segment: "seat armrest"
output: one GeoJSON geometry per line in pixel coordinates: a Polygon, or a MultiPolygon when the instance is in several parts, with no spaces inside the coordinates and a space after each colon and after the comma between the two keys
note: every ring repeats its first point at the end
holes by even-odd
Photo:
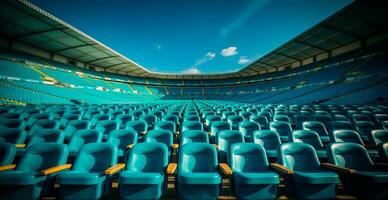
{"type": "Polygon", "coordinates": [[[375,163],[374,166],[375,169],[380,170],[388,171],[388,164],[386,163],[375,163]]]}
{"type": "Polygon", "coordinates": [[[174,149],[178,149],[179,148],[179,144],[173,144],[170,146],[174,149]]]}
{"type": "Polygon", "coordinates": [[[125,147],[128,149],[132,149],[135,144],[129,144],[125,147]]]}
{"type": "Polygon", "coordinates": [[[120,163],[118,164],[117,164],[105,170],[105,175],[111,175],[119,171],[125,167],[125,164],[124,163],[120,163]]]}
{"type": "Polygon", "coordinates": [[[270,166],[274,169],[282,173],[287,174],[293,174],[293,171],[290,169],[280,164],[276,163],[270,163],[270,166]]]}
{"type": "Polygon", "coordinates": [[[25,148],[26,146],[26,144],[15,144],[16,148],[25,148]]]}
{"type": "Polygon", "coordinates": [[[219,163],[219,169],[222,173],[223,174],[227,176],[233,175],[232,174],[232,170],[228,165],[227,163],[219,163]]]}
{"type": "Polygon", "coordinates": [[[336,171],[337,172],[339,172],[351,174],[357,173],[355,172],[357,171],[349,168],[342,167],[329,163],[323,163],[320,165],[324,168],[336,171]]]}
{"type": "Polygon", "coordinates": [[[64,170],[69,169],[71,168],[72,164],[64,164],[62,165],[61,165],[45,169],[40,171],[40,174],[45,176],[48,175],[64,170]]]}
{"type": "Polygon", "coordinates": [[[16,168],[16,164],[12,164],[8,165],[0,166],[0,172],[3,171],[10,170],[11,169],[15,169],[16,168]]]}
{"type": "Polygon", "coordinates": [[[219,146],[217,144],[213,144],[213,145],[218,151],[219,146]]]}
{"type": "Polygon", "coordinates": [[[169,175],[174,175],[176,171],[177,167],[177,163],[169,163],[166,170],[166,174],[169,175]]]}
{"type": "Polygon", "coordinates": [[[139,133],[142,135],[144,135],[148,132],[145,131],[143,131],[139,133]]]}

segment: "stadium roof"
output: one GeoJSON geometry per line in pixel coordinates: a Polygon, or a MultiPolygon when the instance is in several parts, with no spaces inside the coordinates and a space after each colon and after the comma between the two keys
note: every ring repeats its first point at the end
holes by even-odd
{"type": "Polygon", "coordinates": [[[2,28],[0,34],[9,41],[14,41],[26,44],[51,53],[56,54],[95,66],[135,76],[175,79],[187,78],[188,79],[212,79],[242,77],[250,76],[264,73],[275,70],[280,67],[289,66],[296,62],[300,62],[311,57],[342,47],[357,41],[364,42],[367,37],[386,31],[388,25],[386,11],[386,6],[380,6],[378,1],[355,1],[333,15],[276,49],[239,71],[234,73],[214,74],[171,74],[157,73],[150,71],[73,27],[25,0],[4,0],[0,2],[0,20],[2,28]]]}

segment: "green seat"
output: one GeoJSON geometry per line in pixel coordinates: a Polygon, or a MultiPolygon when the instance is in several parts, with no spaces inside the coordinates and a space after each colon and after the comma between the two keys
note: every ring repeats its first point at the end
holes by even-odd
{"type": "Polygon", "coordinates": [[[146,133],[144,142],[155,142],[165,144],[168,148],[169,156],[171,153],[171,149],[173,142],[173,134],[172,132],[168,130],[159,129],[157,130],[152,130],[146,133]]]}

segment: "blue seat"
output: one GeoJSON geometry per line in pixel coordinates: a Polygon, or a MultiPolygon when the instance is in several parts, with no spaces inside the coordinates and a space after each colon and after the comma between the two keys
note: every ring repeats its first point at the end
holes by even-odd
{"type": "Polygon", "coordinates": [[[98,121],[95,127],[95,129],[102,133],[103,135],[103,139],[106,139],[108,135],[111,131],[119,129],[119,124],[114,120],[100,120],[102,121],[98,121]]]}
{"type": "Polygon", "coordinates": [[[156,110],[152,111],[149,113],[155,116],[156,116],[158,121],[162,120],[163,114],[163,112],[159,110],[156,110]]]}
{"type": "MultiPolygon", "coordinates": [[[[0,142],[0,167],[3,166],[12,164],[15,156],[16,154],[16,149],[15,145],[10,143],[0,142]]],[[[1,170],[0,172],[1,174],[1,170]]]]}
{"type": "Polygon", "coordinates": [[[203,130],[203,124],[199,121],[183,121],[181,129],[181,133],[182,133],[188,130],[203,130]]]}
{"type": "Polygon", "coordinates": [[[384,142],[380,143],[377,147],[377,148],[379,155],[379,160],[384,163],[388,163],[388,142],[384,142]]]}
{"type": "Polygon", "coordinates": [[[222,118],[220,116],[214,115],[209,115],[205,117],[205,122],[206,126],[210,126],[210,123],[214,121],[222,121],[222,118]]]}
{"type": "Polygon", "coordinates": [[[138,134],[138,136],[142,136],[142,135],[146,134],[147,130],[148,130],[147,123],[143,120],[133,120],[135,121],[130,121],[126,123],[125,129],[131,129],[135,130],[138,134]]]}
{"type": "Polygon", "coordinates": [[[305,123],[304,121],[302,125],[304,130],[310,130],[314,131],[318,134],[320,138],[323,143],[329,143],[330,141],[329,133],[328,132],[324,124],[324,123],[317,121],[306,121],[305,123]]]}
{"type": "Polygon", "coordinates": [[[174,122],[177,126],[179,123],[179,116],[177,115],[172,114],[168,114],[163,116],[163,120],[170,121],[174,122]]]}
{"type": "Polygon", "coordinates": [[[110,176],[118,171],[111,169],[117,169],[117,149],[113,144],[107,143],[90,143],[84,145],[81,149],[70,171],[61,174],[58,178],[58,182],[60,186],[58,194],[61,199],[98,199],[108,192],[109,186],[111,182],[110,176]]]}
{"type": "Polygon", "coordinates": [[[388,130],[373,130],[371,133],[371,143],[375,145],[379,145],[380,143],[384,143],[388,142],[388,130]]]}
{"type": "Polygon", "coordinates": [[[109,133],[107,140],[108,143],[111,143],[115,145],[118,149],[118,155],[119,159],[124,156],[126,156],[127,148],[128,150],[128,145],[132,144],[136,144],[138,139],[138,136],[136,131],[132,129],[120,129],[118,130],[114,130],[109,133]]]}
{"type": "Polygon", "coordinates": [[[133,115],[129,114],[121,114],[117,115],[115,119],[117,123],[118,123],[120,127],[124,127],[127,122],[134,120],[134,119],[133,115]]]}
{"type": "Polygon", "coordinates": [[[89,129],[91,128],[91,124],[89,120],[72,120],[68,122],[64,130],[65,141],[68,141],[73,135],[77,130],[85,129],[89,129]]]}
{"type": "Polygon", "coordinates": [[[155,115],[149,114],[145,114],[147,115],[142,115],[140,116],[140,120],[144,120],[147,124],[147,126],[148,130],[149,130],[153,129],[155,122],[156,124],[157,118],[155,115]]]}
{"type": "Polygon", "coordinates": [[[253,138],[253,134],[256,130],[257,131],[261,130],[260,124],[257,123],[252,121],[244,121],[239,123],[239,127],[238,130],[243,134],[244,138],[245,141],[250,142],[248,141],[253,141],[252,138],[253,138]]]}
{"type": "Polygon", "coordinates": [[[176,132],[176,124],[174,122],[165,120],[160,121],[156,122],[155,127],[155,129],[161,129],[168,130],[175,134],[176,132]]]}
{"type": "Polygon", "coordinates": [[[271,171],[269,165],[265,151],[262,145],[251,143],[236,143],[231,145],[229,155],[230,166],[233,170],[232,179],[232,183],[234,192],[237,198],[242,200],[247,199],[275,199],[277,196],[277,186],[279,183],[279,176],[275,173],[271,171]]]}
{"type": "Polygon", "coordinates": [[[28,147],[23,156],[14,170],[11,170],[1,173],[0,178],[0,199],[29,199],[34,200],[46,196],[50,191],[53,186],[56,175],[58,175],[61,170],[68,169],[69,165],[64,165],[66,162],[68,153],[66,145],[55,143],[41,143],[28,147]]]}
{"type": "Polygon", "coordinates": [[[295,194],[300,199],[334,199],[336,195],[336,184],[340,183],[338,175],[334,173],[322,168],[315,151],[311,145],[302,143],[285,143],[280,145],[278,152],[279,164],[271,165],[284,175],[287,189],[290,194],[295,194]]]}
{"type": "Polygon", "coordinates": [[[251,116],[253,115],[253,113],[248,111],[243,111],[238,114],[243,117],[244,121],[249,121],[251,116]]]}
{"type": "Polygon", "coordinates": [[[23,144],[27,136],[27,133],[23,130],[18,128],[14,128],[0,127],[0,142],[3,142],[15,144],[23,144]]]}
{"type": "Polygon", "coordinates": [[[181,134],[180,139],[180,146],[182,146],[188,143],[193,143],[197,142],[204,143],[209,143],[209,137],[207,132],[199,130],[188,130],[190,131],[185,131],[185,132],[181,134]]]}
{"type": "Polygon", "coordinates": [[[264,116],[257,116],[253,115],[250,117],[250,121],[256,122],[256,123],[260,124],[260,128],[263,130],[268,130],[269,128],[269,124],[268,119],[264,116]]]}
{"type": "Polygon", "coordinates": [[[93,128],[96,127],[97,123],[100,121],[106,120],[110,120],[111,118],[111,116],[107,114],[96,114],[92,115],[90,123],[91,123],[91,127],[93,128]]]}
{"type": "Polygon", "coordinates": [[[133,111],[129,114],[132,114],[134,116],[134,120],[139,120],[141,115],[144,115],[146,113],[144,111],[136,110],[134,111],[133,111]]]}
{"type": "Polygon", "coordinates": [[[146,142],[134,145],[128,157],[126,167],[124,171],[120,175],[119,184],[120,182],[120,195],[122,199],[160,199],[166,187],[167,181],[165,177],[165,172],[168,162],[168,151],[166,145],[159,143],[146,142]]]}
{"type": "Polygon", "coordinates": [[[275,114],[273,118],[274,121],[279,121],[284,122],[291,123],[291,118],[290,120],[289,116],[282,114],[284,115],[276,114],[275,114]]]}
{"type": "Polygon", "coordinates": [[[177,180],[177,184],[178,194],[180,199],[191,199],[195,200],[200,199],[216,199],[219,195],[220,189],[221,177],[218,171],[218,165],[217,154],[216,150],[213,145],[204,143],[189,143],[182,146],[179,156],[179,160],[177,180]]]}
{"type": "Polygon", "coordinates": [[[223,130],[230,130],[232,129],[230,123],[229,123],[225,121],[213,121],[212,123],[211,121],[210,128],[210,141],[213,142],[215,141],[216,134],[220,131],[223,130]]]}
{"type": "Polygon", "coordinates": [[[315,150],[317,154],[318,158],[322,159],[326,159],[327,158],[327,154],[325,149],[319,136],[315,131],[309,130],[296,130],[292,132],[292,142],[296,142],[305,143],[311,145],[315,150]]]}
{"type": "Polygon", "coordinates": [[[160,129],[156,130],[152,130],[146,133],[144,142],[154,142],[161,143],[166,145],[169,151],[168,151],[170,156],[172,148],[173,140],[173,134],[171,131],[160,129]]]}
{"type": "Polygon", "coordinates": [[[69,156],[73,156],[71,157],[77,156],[80,150],[83,146],[84,145],[90,143],[100,143],[102,140],[102,133],[96,130],[92,129],[82,129],[76,131],[71,138],[68,145],[69,151],[69,156]]]}
{"type": "Polygon", "coordinates": [[[244,138],[241,132],[234,130],[221,130],[223,131],[219,131],[216,136],[216,143],[218,147],[218,154],[219,162],[223,162],[228,163],[228,154],[230,146],[235,143],[244,143],[244,138]]]}
{"type": "Polygon", "coordinates": [[[259,131],[255,131],[253,134],[253,141],[254,143],[262,145],[265,148],[267,156],[271,161],[276,161],[277,155],[277,150],[281,143],[280,137],[276,131],[266,130],[263,130],[259,131]]]}
{"type": "Polygon", "coordinates": [[[270,130],[276,131],[279,135],[282,142],[286,142],[290,141],[292,130],[291,124],[287,122],[281,121],[274,121],[270,123],[270,130]]]}
{"type": "Polygon", "coordinates": [[[232,130],[237,130],[238,128],[239,123],[244,121],[244,118],[242,116],[236,115],[230,115],[227,117],[227,121],[231,124],[232,130]]]}
{"type": "Polygon", "coordinates": [[[230,111],[224,111],[223,110],[222,115],[223,120],[227,120],[227,117],[231,115],[235,115],[237,113],[230,111]]]}
{"type": "Polygon", "coordinates": [[[13,119],[22,119],[22,117],[21,113],[11,112],[6,113],[0,114],[0,118],[13,119]]]}
{"type": "Polygon", "coordinates": [[[61,117],[60,122],[60,126],[61,128],[65,128],[70,121],[75,120],[81,120],[81,115],[77,114],[65,114],[61,117]]]}
{"type": "Polygon", "coordinates": [[[59,122],[55,120],[43,119],[38,119],[40,120],[36,120],[28,132],[27,138],[28,137],[34,136],[35,132],[39,131],[43,129],[59,129],[59,122]]]}
{"type": "Polygon", "coordinates": [[[388,199],[388,173],[386,165],[380,167],[372,161],[366,149],[362,145],[354,143],[333,143],[328,145],[328,154],[329,162],[333,165],[328,165],[328,168],[332,169],[339,173],[346,192],[354,195],[360,199],[388,199]]]}
{"type": "Polygon", "coordinates": [[[41,129],[43,130],[36,131],[36,132],[30,139],[28,143],[27,147],[37,144],[46,143],[63,143],[64,139],[64,136],[62,131],[58,129],[41,129]]]}

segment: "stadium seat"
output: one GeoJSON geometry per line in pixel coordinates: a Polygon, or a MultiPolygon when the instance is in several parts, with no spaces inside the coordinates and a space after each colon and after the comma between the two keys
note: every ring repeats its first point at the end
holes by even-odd
{"type": "Polygon", "coordinates": [[[351,122],[347,121],[333,121],[329,122],[329,132],[333,133],[336,130],[352,130],[357,131],[356,128],[351,122]]]}
{"type": "Polygon", "coordinates": [[[215,142],[215,138],[217,133],[222,130],[232,130],[231,127],[230,123],[229,123],[225,121],[212,121],[210,125],[210,142],[214,143],[215,142]]]}
{"type": "Polygon", "coordinates": [[[289,116],[285,115],[275,114],[273,118],[274,121],[279,121],[284,122],[291,123],[291,118],[290,120],[289,116]]]}
{"type": "Polygon", "coordinates": [[[80,150],[83,146],[84,145],[90,143],[100,143],[102,140],[102,133],[96,130],[92,129],[80,129],[82,130],[77,130],[72,136],[70,140],[68,145],[69,151],[69,156],[73,157],[77,156],[80,150]]]}
{"type": "Polygon", "coordinates": [[[250,117],[254,114],[251,112],[247,111],[243,111],[238,114],[243,117],[244,121],[246,121],[250,120],[250,117]]]}
{"type": "Polygon", "coordinates": [[[205,122],[206,126],[210,126],[210,123],[214,121],[222,121],[222,118],[220,116],[214,115],[209,115],[205,117],[205,122]]]}
{"type": "Polygon", "coordinates": [[[279,183],[279,176],[275,173],[271,171],[269,165],[265,151],[262,145],[251,143],[237,143],[232,145],[231,144],[229,156],[230,166],[233,171],[232,178],[233,189],[237,199],[275,199],[277,196],[277,186],[279,183]]]}
{"type": "Polygon", "coordinates": [[[376,127],[373,122],[369,121],[356,121],[355,124],[358,132],[363,141],[364,141],[368,142],[371,137],[371,131],[375,130],[376,128],[376,127]]]}
{"type": "Polygon", "coordinates": [[[148,132],[147,133],[145,136],[144,142],[155,142],[165,144],[167,147],[169,155],[171,155],[171,153],[173,142],[173,134],[172,132],[168,130],[159,129],[157,130],[152,130],[148,132]]]}
{"type": "Polygon", "coordinates": [[[302,199],[334,199],[336,196],[336,186],[340,181],[338,175],[322,168],[319,160],[314,149],[311,145],[302,143],[285,143],[280,145],[278,152],[279,164],[271,164],[275,169],[285,177],[286,185],[289,194],[295,193],[296,197],[302,199]]]}
{"type": "Polygon", "coordinates": [[[167,121],[171,121],[175,123],[177,125],[179,125],[179,117],[178,115],[170,114],[166,114],[168,115],[165,115],[164,114],[163,119],[167,121]]]}
{"type": "Polygon", "coordinates": [[[98,121],[95,127],[95,129],[102,133],[103,135],[103,139],[106,139],[108,135],[111,131],[119,129],[119,124],[114,120],[100,120],[102,121],[98,121]]]}
{"type": "Polygon", "coordinates": [[[161,120],[163,121],[157,121],[155,125],[155,129],[159,129],[168,130],[175,134],[176,132],[176,124],[174,122],[165,120],[161,120]]]}
{"type": "Polygon", "coordinates": [[[149,130],[153,129],[155,122],[156,124],[157,118],[156,116],[151,114],[146,114],[148,115],[142,115],[140,116],[140,120],[144,120],[147,124],[147,129],[149,130]]]}
{"type": "Polygon", "coordinates": [[[208,144],[204,143],[189,143],[182,146],[179,156],[177,176],[177,184],[178,194],[180,199],[190,199],[194,200],[199,199],[216,199],[219,195],[220,191],[221,177],[218,172],[218,165],[217,154],[216,150],[213,145],[208,144]]]}
{"type": "MultiPolygon", "coordinates": [[[[8,165],[8,166],[12,164],[14,160],[14,158],[16,154],[16,148],[14,144],[4,142],[0,142],[0,168],[4,167],[4,166],[8,165]]],[[[1,173],[6,170],[0,170],[0,174],[1,173]]]]}
{"type": "Polygon", "coordinates": [[[58,129],[42,129],[40,130],[35,132],[35,133],[30,139],[27,145],[27,147],[37,144],[46,143],[63,143],[64,139],[64,136],[62,131],[58,129]]]}
{"type": "Polygon", "coordinates": [[[388,142],[383,142],[385,143],[381,143],[377,146],[377,150],[379,154],[379,161],[381,161],[383,163],[388,163],[388,142]]]}
{"type": "Polygon", "coordinates": [[[279,135],[282,142],[286,142],[290,141],[291,133],[292,131],[291,124],[287,122],[281,121],[272,121],[274,122],[270,122],[270,130],[276,131],[279,135]]]}
{"type": "Polygon", "coordinates": [[[197,142],[202,143],[209,143],[209,136],[207,132],[199,130],[188,130],[181,134],[180,139],[180,145],[181,147],[186,144],[189,143],[193,143],[197,142]]]}
{"type": "Polygon", "coordinates": [[[91,125],[89,120],[72,120],[68,122],[64,130],[64,133],[65,141],[68,141],[73,135],[76,131],[83,129],[87,129],[91,128],[91,125]]]}
{"type": "Polygon", "coordinates": [[[25,125],[25,121],[21,119],[12,119],[0,118],[0,126],[2,126],[10,128],[16,128],[23,129],[24,131],[25,125]]]}
{"type": "Polygon", "coordinates": [[[23,144],[27,136],[27,133],[23,130],[18,128],[14,128],[0,127],[0,142],[3,142],[15,144],[23,144]]]}
{"type": "Polygon", "coordinates": [[[311,145],[315,150],[317,154],[318,158],[323,159],[321,158],[325,159],[327,158],[327,154],[325,149],[321,141],[319,136],[315,131],[309,130],[296,130],[292,132],[292,142],[296,142],[305,143],[311,145]]]}
{"type": "Polygon", "coordinates": [[[215,143],[217,146],[219,162],[228,163],[228,155],[230,146],[235,143],[244,143],[244,137],[241,132],[234,130],[222,130],[218,132],[216,136],[216,141],[215,143]]]}
{"type": "Polygon", "coordinates": [[[123,165],[117,165],[117,149],[113,144],[107,143],[90,143],[84,145],[81,149],[70,171],[62,173],[58,178],[58,184],[60,185],[58,194],[61,199],[98,199],[108,192],[109,187],[111,183],[111,176],[123,168],[123,165]]]}
{"type": "Polygon", "coordinates": [[[17,165],[12,167],[9,171],[1,173],[0,178],[0,199],[29,199],[34,200],[45,196],[53,187],[55,178],[61,171],[69,168],[70,166],[65,164],[67,159],[68,151],[66,145],[55,143],[43,143],[28,147],[23,156],[17,165]]]}
{"type": "Polygon", "coordinates": [[[90,123],[91,123],[91,127],[93,128],[96,127],[97,123],[100,121],[106,120],[110,120],[111,118],[111,116],[107,114],[96,114],[92,115],[90,123]]]}
{"type": "Polygon", "coordinates": [[[132,121],[134,119],[133,115],[127,114],[121,114],[117,115],[115,119],[117,123],[118,123],[121,128],[123,128],[128,121],[132,121]]]}
{"type": "Polygon", "coordinates": [[[388,189],[387,185],[388,181],[388,176],[387,167],[378,165],[372,161],[366,149],[362,145],[354,143],[333,143],[328,145],[328,156],[330,164],[326,164],[326,167],[333,170],[340,175],[344,187],[347,192],[353,194],[360,199],[388,199],[388,189]]]}
{"type": "Polygon", "coordinates": [[[314,131],[318,134],[320,138],[323,143],[329,143],[330,141],[330,137],[328,132],[324,124],[324,123],[317,121],[305,121],[307,122],[303,122],[303,129],[306,130],[310,130],[314,131]]]}
{"type": "Polygon", "coordinates": [[[165,177],[165,173],[168,162],[168,151],[166,145],[160,143],[146,142],[134,145],[130,152],[125,170],[120,175],[119,184],[120,182],[120,195],[122,199],[160,199],[165,190],[167,181],[165,177]]]}
{"type": "Polygon", "coordinates": [[[28,132],[27,138],[28,137],[32,137],[36,132],[41,130],[44,129],[59,129],[59,122],[55,120],[43,119],[38,119],[40,120],[36,120],[28,132]]]}
{"type": "Polygon", "coordinates": [[[257,116],[253,115],[250,117],[250,121],[256,122],[256,123],[260,124],[261,129],[264,130],[268,130],[269,128],[269,123],[266,117],[264,116],[257,116]]]}
{"type": "Polygon", "coordinates": [[[64,114],[59,121],[60,121],[60,126],[61,128],[65,128],[68,124],[70,121],[75,120],[81,120],[81,115],[77,114],[64,114]]]}
{"type": "Polygon", "coordinates": [[[262,145],[265,148],[267,156],[271,161],[276,161],[277,155],[277,150],[281,143],[280,137],[276,131],[268,130],[263,130],[259,131],[255,131],[253,134],[253,141],[254,143],[262,145]]]}
{"type": "Polygon", "coordinates": [[[251,121],[244,121],[239,123],[239,127],[238,130],[243,134],[244,138],[245,141],[248,142],[252,141],[253,135],[254,132],[257,131],[261,130],[261,128],[259,124],[255,122],[251,121]]]}
{"type": "Polygon", "coordinates": [[[135,121],[130,121],[126,123],[125,129],[131,129],[135,130],[138,134],[138,136],[142,136],[142,135],[146,134],[148,128],[147,127],[147,123],[143,120],[133,120],[135,121]]]}
{"type": "Polygon", "coordinates": [[[189,116],[184,116],[183,120],[186,121],[200,121],[200,117],[196,115],[187,115],[189,116]]]}
{"type": "Polygon", "coordinates": [[[26,126],[28,130],[32,125],[33,125],[36,120],[45,119],[53,119],[52,115],[51,115],[48,113],[37,113],[30,115],[27,121],[26,122],[26,126]]]}
{"type": "Polygon", "coordinates": [[[128,129],[117,129],[119,130],[114,130],[110,132],[107,139],[107,143],[110,143],[116,146],[118,150],[117,155],[118,153],[119,160],[120,162],[124,160],[123,157],[126,156],[126,153],[130,144],[136,144],[138,140],[138,136],[136,131],[132,129],[126,130],[128,129]]]}
{"type": "Polygon", "coordinates": [[[373,130],[371,133],[371,143],[375,145],[380,145],[378,144],[383,143],[388,142],[388,130],[373,130]]]}
{"type": "Polygon", "coordinates": [[[182,133],[188,130],[203,130],[203,124],[199,121],[183,121],[181,129],[181,133],[182,133]]]}
{"type": "Polygon", "coordinates": [[[244,118],[242,116],[236,115],[231,115],[227,116],[227,121],[231,124],[232,130],[238,130],[238,127],[239,123],[244,121],[244,118]]]}

